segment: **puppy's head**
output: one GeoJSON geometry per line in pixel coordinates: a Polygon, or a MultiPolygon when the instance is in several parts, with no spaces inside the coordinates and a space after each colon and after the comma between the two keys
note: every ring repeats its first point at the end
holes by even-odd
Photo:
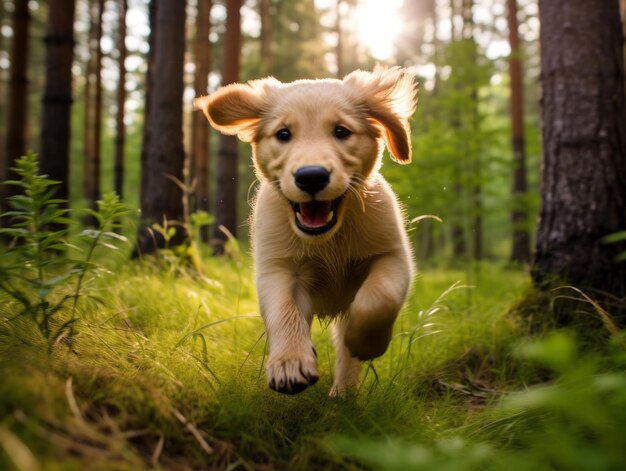
{"type": "Polygon", "coordinates": [[[224,134],[236,135],[244,141],[252,143],[254,163],[260,178],[272,183],[285,199],[287,210],[293,213],[290,217],[292,228],[300,237],[316,242],[330,238],[340,228],[345,212],[345,200],[356,196],[372,174],[378,171],[385,143],[396,163],[406,164],[411,160],[410,135],[408,120],[414,112],[416,103],[416,87],[413,76],[405,69],[391,68],[371,72],[355,71],[341,80],[303,80],[285,84],[270,78],[226,86],[212,95],[196,99],[196,105],[202,109],[213,127],[224,134]]]}

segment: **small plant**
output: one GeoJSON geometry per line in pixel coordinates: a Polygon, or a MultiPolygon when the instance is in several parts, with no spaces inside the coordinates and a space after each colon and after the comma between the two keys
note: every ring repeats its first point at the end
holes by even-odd
{"type": "Polygon", "coordinates": [[[68,243],[69,209],[65,209],[66,201],[55,197],[57,182],[39,174],[37,155],[31,153],[18,159],[13,170],[21,178],[3,183],[21,188],[21,193],[7,198],[11,210],[0,215],[4,222],[4,228],[0,229],[0,233],[12,239],[8,249],[0,258],[0,289],[22,307],[14,318],[28,316],[34,321],[43,337],[48,341],[50,348],[64,337],[72,335],[78,301],[83,295],[85,280],[88,274],[94,274],[104,269],[92,261],[96,247],[117,248],[112,242],[127,241],[124,236],[111,231],[120,225],[118,221],[127,213],[125,206],[115,194],[107,194],[98,204],[98,211],[88,210],[98,224],[97,229],[86,229],[78,235],[86,249],[68,243]],[[83,259],[72,259],[69,254],[72,249],[86,253],[83,259]],[[61,311],[69,314],[60,319],[61,311]]]}

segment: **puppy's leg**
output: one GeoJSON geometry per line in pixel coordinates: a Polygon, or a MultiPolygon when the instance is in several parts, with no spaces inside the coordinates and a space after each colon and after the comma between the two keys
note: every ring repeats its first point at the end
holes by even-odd
{"type": "Polygon", "coordinates": [[[333,327],[333,343],[335,347],[335,368],[334,381],[329,393],[330,397],[341,396],[346,394],[349,390],[354,389],[358,386],[361,363],[357,358],[353,357],[348,349],[345,345],[344,340],[346,329],[348,323],[346,317],[340,317],[333,327]]]}
{"type": "Polygon", "coordinates": [[[317,382],[318,378],[316,353],[310,335],[310,326],[312,318],[312,309],[309,295],[303,287],[299,286],[294,275],[288,271],[280,271],[260,275],[257,281],[259,299],[269,341],[269,355],[266,367],[266,373],[269,387],[281,393],[290,394],[298,393],[317,382]]]}
{"type": "Polygon", "coordinates": [[[373,261],[368,275],[358,291],[350,307],[344,338],[344,343],[352,355],[362,360],[368,360],[382,355],[386,350],[391,339],[394,322],[404,302],[409,288],[412,272],[409,255],[401,252],[380,256],[373,261]]]}

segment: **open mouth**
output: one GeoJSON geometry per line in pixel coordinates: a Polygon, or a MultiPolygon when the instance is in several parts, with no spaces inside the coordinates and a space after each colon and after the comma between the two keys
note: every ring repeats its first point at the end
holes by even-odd
{"type": "Polygon", "coordinates": [[[303,232],[310,235],[320,235],[330,230],[337,222],[337,210],[343,198],[343,194],[342,196],[333,200],[320,201],[316,200],[298,203],[291,203],[295,214],[295,222],[297,227],[303,232]]]}

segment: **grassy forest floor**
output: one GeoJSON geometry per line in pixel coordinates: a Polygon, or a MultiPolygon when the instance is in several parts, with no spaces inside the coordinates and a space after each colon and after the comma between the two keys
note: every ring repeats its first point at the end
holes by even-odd
{"type": "Polygon", "coordinates": [[[433,269],[417,276],[411,296],[396,325],[395,336],[387,353],[364,368],[360,390],[347,398],[330,398],[327,394],[332,381],[333,357],[328,326],[316,321],[312,330],[319,357],[320,382],[297,396],[283,396],[267,389],[264,374],[266,344],[255,298],[250,258],[235,251],[229,258],[203,258],[204,276],[167,258],[129,262],[108,260],[112,273],[94,279],[87,288],[93,297],[79,300],[73,337],[62,337],[51,346],[28,316],[15,317],[16,303],[7,297],[0,299],[0,469],[8,469],[320,469],[496,469],[622,469],[626,463],[626,360],[623,336],[603,337],[593,349],[581,345],[571,334],[548,329],[530,336],[526,323],[511,310],[530,290],[526,273],[485,263],[472,272],[433,269]]]}

